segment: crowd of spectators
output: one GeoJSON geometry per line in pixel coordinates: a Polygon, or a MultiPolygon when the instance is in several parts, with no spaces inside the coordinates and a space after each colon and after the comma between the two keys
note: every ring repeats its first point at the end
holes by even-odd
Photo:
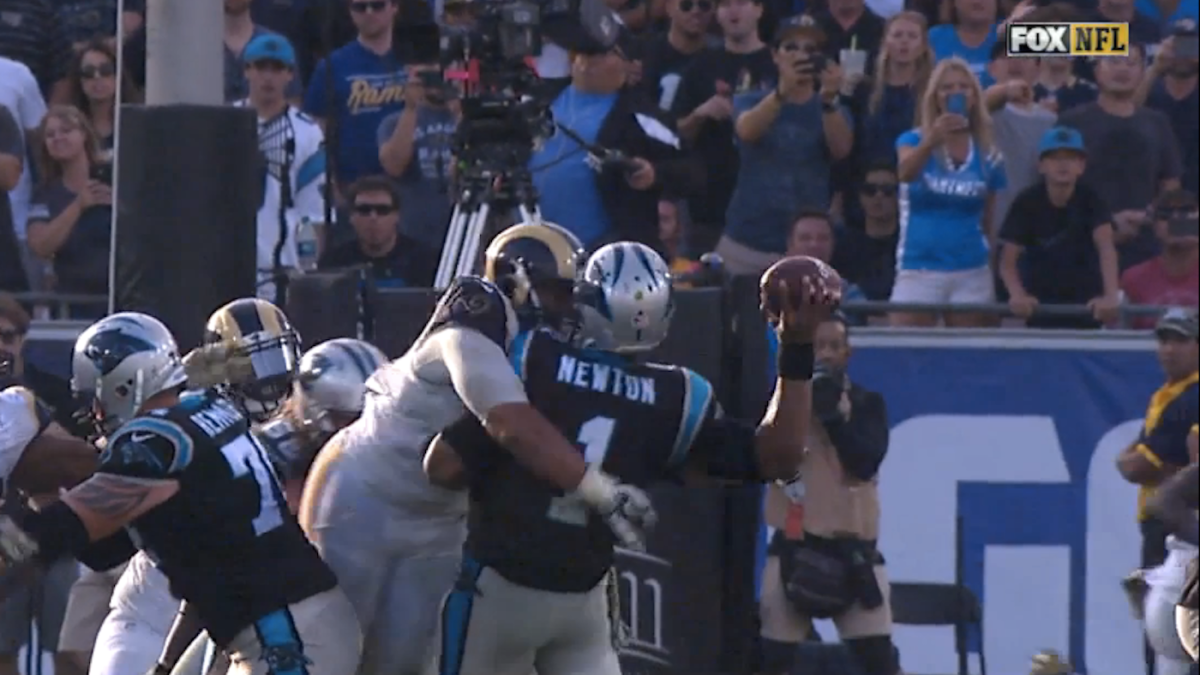
{"type": "MultiPolygon", "coordinates": [[[[544,217],[572,229],[590,248],[620,238],[654,245],[685,275],[714,250],[730,274],[756,274],[785,254],[805,253],[829,259],[846,277],[848,298],[899,303],[884,320],[903,326],[996,324],[996,312],[928,311],[921,306],[1008,304],[1012,314],[1036,327],[1114,326],[1121,304],[1197,306],[1200,293],[1195,215],[1200,176],[1196,0],[808,0],[606,0],[625,24],[623,36],[611,50],[565,52],[550,44],[536,62],[556,121],[572,131],[547,138],[529,162],[544,217]],[[1010,58],[1005,49],[1005,24],[1012,20],[1129,22],[1130,54],[1094,59],[1010,58]],[[624,162],[590,162],[588,145],[621,151],[624,162]],[[1040,313],[1048,305],[1087,305],[1088,314],[1040,313]]],[[[322,230],[322,268],[367,264],[385,286],[428,286],[453,204],[456,167],[451,144],[460,113],[456,91],[431,63],[417,63],[395,27],[433,21],[449,27],[470,21],[471,4],[460,0],[225,0],[225,98],[255,107],[265,119],[268,100],[288,101],[318,128],[336,219],[322,230]]],[[[0,0],[0,190],[0,278],[0,290],[104,294],[108,281],[114,112],[117,103],[135,103],[146,82],[144,4],[111,0],[0,0]]],[[[258,219],[270,249],[276,236],[273,217],[258,219]]],[[[95,311],[71,306],[73,317],[95,311]]]]}

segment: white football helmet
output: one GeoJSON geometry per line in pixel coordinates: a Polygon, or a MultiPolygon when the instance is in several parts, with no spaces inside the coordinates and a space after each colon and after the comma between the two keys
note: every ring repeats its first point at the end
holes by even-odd
{"type": "Polygon", "coordinates": [[[122,312],[101,319],[89,327],[78,338],[73,349],[71,386],[74,392],[91,405],[91,418],[103,435],[110,434],[137,414],[148,399],[156,394],[184,385],[186,376],[175,339],[165,325],[149,315],[133,312],[122,312]]]}
{"type": "Polygon", "coordinates": [[[582,281],[577,285],[575,298],[583,318],[582,336],[585,344],[601,349],[624,353],[646,352],[656,347],[666,338],[675,308],[671,275],[667,264],[660,255],[648,246],[634,242],[618,242],[601,247],[586,262],[582,281]]]}
{"type": "Polygon", "coordinates": [[[363,410],[367,379],[388,360],[380,349],[364,341],[346,338],[338,338],[318,344],[302,355],[295,387],[295,395],[300,397],[303,412],[307,422],[315,423],[328,432],[336,431],[337,420],[331,419],[331,415],[346,419],[356,418],[363,410]]]}

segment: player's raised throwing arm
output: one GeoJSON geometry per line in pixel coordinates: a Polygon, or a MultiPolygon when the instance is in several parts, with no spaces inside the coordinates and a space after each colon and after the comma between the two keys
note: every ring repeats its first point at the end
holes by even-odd
{"type": "Polygon", "coordinates": [[[811,382],[814,366],[814,334],[818,325],[827,319],[840,302],[840,282],[834,285],[819,267],[813,273],[790,277],[773,267],[764,274],[761,288],[763,309],[775,325],[779,340],[777,375],[774,391],[766,412],[758,427],[756,450],[762,476],[767,479],[790,480],[797,475],[803,456],[811,415],[811,382]]]}
{"type": "Polygon", "coordinates": [[[817,326],[828,318],[840,301],[840,283],[834,274],[826,275],[817,262],[811,260],[812,271],[781,273],[779,267],[797,264],[795,259],[786,259],[763,275],[762,287],[763,310],[776,329],[780,342],[775,388],[767,410],[757,428],[723,416],[715,402],[689,451],[690,467],[710,477],[739,481],[777,481],[795,482],[803,459],[811,415],[811,381],[814,365],[813,337],[817,326]]]}

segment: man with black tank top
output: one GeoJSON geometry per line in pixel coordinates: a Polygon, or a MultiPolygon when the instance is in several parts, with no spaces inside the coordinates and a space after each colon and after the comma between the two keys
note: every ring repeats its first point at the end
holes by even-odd
{"type": "Polygon", "coordinates": [[[43,563],[74,555],[95,569],[115,566],[140,549],[148,553],[170,582],[172,594],[185,600],[177,623],[196,620],[242,672],[252,675],[291,672],[313,675],[346,675],[357,666],[361,636],[354,610],[337,586],[336,579],[288,511],[280,485],[262,445],[250,433],[250,422],[232,402],[212,392],[181,394],[186,378],[173,336],[159,321],[141,313],[119,313],[98,321],[78,338],[73,358],[73,380],[80,395],[91,402],[95,423],[109,439],[95,475],[41,511],[24,511],[0,522],[0,539],[5,543],[2,564],[13,565],[32,560],[43,563]]]}
{"type": "MultiPolygon", "coordinates": [[[[585,336],[602,349],[577,347],[546,327],[518,335],[510,354],[532,403],[569,436],[574,436],[587,462],[638,486],[702,476],[745,482],[778,480],[794,486],[809,418],[813,319],[829,314],[841,293],[818,279],[805,280],[804,305],[786,313],[779,331],[787,352],[769,411],[758,427],[725,417],[707,379],[683,367],[637,362],[634,357],[656,347],[666,334],[673,309],[667,263],[642,244],[622,242],[603,247],[589,259],[578,297],[585,336]]],[[[615,600],[615,539],[611,529],[582,502],[543,482],[498,448],[475,418],[467,417],[435,438],[425,459],[425,470],[436,484],[469,487],[471,500],[461,576],[443,606],[437,655],[426,671],[429,675],[526,675],[535,667],[540,675],[621,675],[618,660],[620,611],[615,600]]]]}
{"type": "Polygon", "coordinates": [[[714,249],[724,227],[725,215],[737,178],[738,154],[733,138],[733,94],[770,86],[776,78],[776,69],[770,51],[760,37],[758,25],[763,15],[763,4],[758,0],[721,0],[717,5],[717,20],[722,32],[723,45],[697,53],[682,77],[670,112],[677,118],[679,134],[693,143],[708,172],[704,190],[689,198],[689,208],[694,224],[689,237],[689,254],[696,256],[714,249]]]}

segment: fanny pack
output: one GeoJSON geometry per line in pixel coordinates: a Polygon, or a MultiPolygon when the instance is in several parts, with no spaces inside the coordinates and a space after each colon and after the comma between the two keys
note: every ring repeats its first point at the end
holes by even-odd
{"type": "Polygon", "coordinates": [[[865,609],[873,609],[883,605],[883,598],[874,573],[874,565],[882,563],[882,558],[871,543],[849,538],[822,538],[807,535],[803,540],[778,539],[773,547],[780,560],[780,571],[784,595],[797,611],[807,617],[820,619],[838,616],[857,603],[865,609]]]}

